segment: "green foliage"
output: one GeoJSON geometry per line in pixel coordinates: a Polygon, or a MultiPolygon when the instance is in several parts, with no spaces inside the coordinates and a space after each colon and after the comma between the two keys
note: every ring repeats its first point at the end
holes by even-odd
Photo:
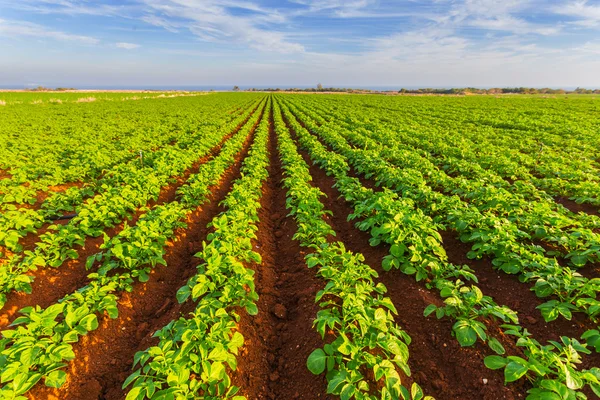
{"type": "MultiPolygon", "coordinates": [[[[66,375],[61,369],[74,357],[72,346],[82,336],[98,327],[98,318],[105,314],[112,319],[118,317],[117,296],[126,291],[131,291],[135,280],[142,282],[147,281],[150,271],[158,265],[166,265],[163,257],[167,241],[173,238],[177,229],[186,226],[185,217],[206,201],[210,192],[207,188],[218,183],[221,177],[234,162],[236,154],[240,152],[251,128],[261,115],[252,107],[242,115],[233,127],[228,125],[213,133],[218,144],[226,131],[249,119],[241,129],[237,132],[223,145],[219,154],[201,166],[197,172],[191,175],[182,187],[194,186],[197,190],[181,190],[177,201],[156,205],[141,215],[135,225],[126,227],[111,239],[106,235],[98,253],[91,256],[86,263],[88,268],[95,266],[96,270],[88,276],[90,283],[45,309],[30,307],[20,310],[21,316],[14,321],[15,329],[4,330],[0,342],[0,370],[8,371],[1,379],[0,393],[7,398],[25,393],[36,382],[43,378],[47,386],[58,387],[64,383],[66,375]],[[203,182],[203,187],[195,182],[203,182]]],[[[246,258],[237,261],[233,257],[226,263],[235,271],[241,271],[239,280],[231,279],[236,285],[236,291],[225,291],[229,296],[244,293],[244,300],[236,304],[250,307],[257,298],[253,291],[247,292],[245,288],[252,285],[252,271],[239,266],[246,258]]],[[[208,376],[218,382],[219,392],[229,393],[233,396],[233,391],[223,389],[220,385],[230,386],[222,378],[224,371],[222,363],[220,367],[216,365],[208,372],[208,376]]],[[[217,303],[213,303],[215,318],[222,319],[225,313],[225,328],[235,321],[234,316],[227,315],[217,303]]],[[[182,384],[189,377],[178,373],[176,381],[170,376],[164,382],[182,384]]],[[[231,339],[234,343],[229,350],[235,353],[243,340],[234,334],[231,339]]],[[[236,225],[238,232],[246,221],[238,218],[240,225],[236,225]]],[[[251,250],[247,260],[256,260],[251,250]]],[[[227,296],[219,296],[219,301],[227,300],[227,296]]],[[[160,396],[160,390],[153,395],[160,396]]],[[[243,242],[248,246],[250,240],[243,242]]],[[[212,240],[216,244],[220,240],[212,240]]]]}
{"type": "MultiPolygon", "coordinates": [[[[383,284],[373,282],[378,274],[365,263],[363,255],[350,253],[342,243],[333,240],[335,233],[323,217],[329,214],[319,199],[324,194],[310,184],[311,178],[308,167],[298,152],[282,119],[279,105],[275,103],[274,112],[275,127],[278,137],[278,145],[284,171],[283,185],[287,190],[286,206],[296,221],[298,229],[294,237],[304,247],[312,249],[312,253],[305,256],[306,263],[309,268],[318,268],[317,274],[325,280],[326,286],[315,295],[320,308],[313,324],[323,339],[327,338],[328,343],[321,349],[315,349],[307,359],[307,368],[315,375],[326,373],[328,383],[327,392],[338,396],[342,399],[425,399],[420,387],[414,383],[410,391],[402,385],[400,373],[410,376],[411,372],[408,364],[410,337],[393,321],[397,311],[389,298],[384,296],[387,290],[383,284]],[[375,383],[365,375],[365,371],[371,371],[375,383]],[[372,387],[378,381],[382,386],[372,387]]],[[[345,173],[347,169],[332,156],[327,161],[331,168],[345,173]]]]}
{"type": "MultiPolygon", "coordinates": [[[[485,341],[493,352],[502,355],[506,352],[500,341],[486,333],[486,323],[490,318],[514,324],[503,326],[505,334],[518,336],[517,345],[525,347],[526,358],[505,360],[499,356],[488,357],[487,366],[506,369],[507,383],[526,378],[534,383],[529,399],[552,398],[547,392],[564,386],[570,390],[563,398],[586,398],[580,390],[586,385],[597,392],[598,368],[578,371],[579,353],[588,353],[587,348],[574,339],[563,337],[561,342],[543,346],[527,337],[528,333],[520,327],[515,313],[506,307],[498,305],[475,286],[466,286],[464,280],[478,282],[471,269],[449,263],[437,231],[441,229],[455,229],[464,242],[475,242],[468,257],[492,256],[495,266],[507,273],[520,274],[520,280],[538,282],[533,289],[539,297],[555,297],[540,307],[545,318],[551,320],[560,315],[570,319],[572,312],[585,312],[593,320],[598,313],[597,300],[597,280],[584,278],[573,270],[560,266],[556,260],[545,256],[543,247],[525,244],[535,235],[551,242],[549,225],[576,224],[583,228],[572,232],[572,242],[561,241],[561,245],[583,247],[586,254],[593,256],[598,237],[588,231],[600,222],[593,217],[577,216],[551,202],[546,194],[539,195],[541,206],[532,208],[517,196],[493,189],[488,182],[450,177],[421,151],[404,146],[404,141],[395,136],[399,129],[388,124],[387,114],[377,119],[375,111],[349,113],[341,99],[333,110],[320,101],[299,97],[291,101],[285,100],[282,109],[287,121],[314,162],[335,178],[337,187],[346,201],[353,205],[354,212],[349,219],[360,219],[356,226],[370,233],[372,246],[384,242],[390,244],[390,253],[383,261],[384,270],[396,268],[433,288],[437,288],[444,299],[444,306],[429,305],[423,314],[454,319],[453,332],[462,346],[471,346],[478,340],[485,341]],[[362,186],[359,179],[347,176],[350,167],[365,178],[371,179],[384,190],[375,192],[362,186]],[[549,210],[550,219],[543,219],[542,226],[527,225],[549,210]],[[548,369],[537,370],[542,362],[548,369]],[[536,231],[529,234],[520,227],[536,231]]],[[[584,260],[573,254],[566,257],[583,266],[584,260]]],[[[535,188],[518,185],[531,193],[535,188]]],[[[553,231],[564,238],[564,231],[559,230],[553,231]]]]}
{"type": "MultiPolygon", "coordinates": [[[[197,273],[177,292],[177,300],[181,303],[192,300],[195,304],[195,311],[188,317],[182,317],[169,323],[154,335],[159,339],[159,344],[136,354],[133,365],[138,369],[124,382],[123,388],[130,387],[126,399],[131,400],[172,398],[183,399],[225,399],[242,400],[246,398],[237,395],[239,388],[233,386],[229,374],[237,369],[237,354],[244,341],[243,335],[236,331],[239,318],[236,310],[245,309],[248,314],[255,315],[258,311],[256,304],[258,297],[254,289],[254,271],[247,265],[261,262],[260,257],[253,249],[263,184],[268,175],[268,119],[263,117],[254,134],[254,141],[243,164],[240,178],[235,181],[231,190],[223,202],[225,211],[213,218],[209,225],[212,229],[201,251],[195,255],[203,261],[197,267],[197,273]]],[[[207,164],[206,175],[196,175],[186,190],[179,191],[182,197],[194,192],[206,196],[209,185],[217,182],[218,178],[233,161],[254,123],[248,123],[224,145],[219,156],[207,164]]],[[[199,201],[189,198],[184,204],[197,205],[199,201]]],[[[268,103],[263,110],[270,109],[268,103]]],[[[258,121],[258,113],[253,120],[258,121]]]]}

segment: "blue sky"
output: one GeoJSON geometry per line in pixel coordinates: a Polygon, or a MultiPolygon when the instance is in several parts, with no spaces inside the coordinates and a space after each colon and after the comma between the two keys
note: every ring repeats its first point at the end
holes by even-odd
{"type": "Polygon", "coordinates": [[[373,0],[130,0],[126,1],[64,0],[0,0],[0,85],[95,86],[226,85],[315,85],[319,82],[326,86],[421,86],[509,86],[600,87],[600,0],[415,0],[395,1],[373,0]]]}

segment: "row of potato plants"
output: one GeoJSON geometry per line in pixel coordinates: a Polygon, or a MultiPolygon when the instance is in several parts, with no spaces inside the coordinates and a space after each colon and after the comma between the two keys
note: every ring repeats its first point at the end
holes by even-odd
{"type": "Polygon", "coordinates": [[[40,240],[33,251],[28,250],[10,257],[0,266],[0,306],[4,305],[8,293],[15,291],[30,293],[33,277],[27,274],[41,267],[60,267],[66,260],[78,258],[77,246],[84,246],[86,237],[97,237],[104,234],[104,230],[115,226],[126,218],[130,218],[133,212],[144,207],[151,200],[157,201],[162,187],[166,185],[175,177],[181,174],[196,161],[206,155],[223,140],[225,136],[254,115],[258,114],[255,106],[251,107],[239,117],[222,125],[211,126],[190,137],[190,145],[185,148],[169,147],[155,153],[152,164],[142,168],[125,164],[111,175],[112,184],[106,184],[105,191],[90,199],[78,208],[76,216],[65,225],[54,225],[49,227],[48,232],[40,236],[40,240]]]}
{"type": "MultiPolygon", "coordinates": [[[[189,126],[184,130],[167,127],[161,145],[154,144],[154,148],[147,152],[142,148],[143,160],[135,158],[126,162],[117,158],[115,164],[109,169],[103,169],[101,178],[84,183],[81,187],[72,187],[62,192],[51,192],[38,208],[34,208],[10,204],[3,204],[0,216],[0,247],[7,249],[12,253],[17,253],[22,251],[20,240],[27,235],[36,234],[39,228],[50,222],[54,218],[61,216],[66,212],[74,212],[83,204],[85,200],[97,194],[106,192],[115,186],[127,184],[126,177],[140,171],[140,164],[143,163],[145,173],[149,172],[164,155],[165,149],[172,145],[176,151],[184,150],[197,143],[198,135],[189,133],[198,128],[198,123],[188,118],[189,126]]],[[[233,120],[238,114],[231,115],[225,111],[231,108],[231,104],[227,103],[202,108],[194,117],[202,121],[202,133],[211,127],[217,128],[233,120]]]]}
{"type": "MultiPolygon", "coordinates": [[[[370,110],[368,114],[354,111],[351,118],[347,116],[351,108],[338,107],[332,112],[331,107],[324,107],[323,102],[313,101],[311,105],[322,108],[320,113],[327,120],[335,119],[360,137],[365,136],[378,142],[382,145],[392,147],[386,156],[395,159],[395,163],[420,169],[432,184],[448,193],[458,194],[472,204],[476,205],[480,211],[490,210],[516,223],[533,237],[558,245],[569,252],[566,256],[576,267],[598,261],[600,248],[599,235],[592,230],[600,228],[600,218],[590,215],[576,215],[557,203],[545,192],[536,188],[530,181],[518,181],[512,185],[494,172],[479,165],[465,160],[465,154],[474,150],[461,149],[459,154],[456,149],[446,144],[430,132],[417,134],[413,131],[407,132],[400,126],[384,121],[388,114],[370,110]],[[417,144],[444,155],[442,160],[432,157],[429,151],[422,151],[417,144]],[[453,155],[444,154],[444,147],[455,150],[453,155]],[[455,177],[448,176],[447,172],[459,175],[455,177]]],[[[361,147],[371,145],[364,143],[364,139],[358,139],[361,147]]]]}
{"type": "MultiPolygon", "coordinates": [[[[519,189],[525,189],[517,191],[523,197],[498,200],[500,204],[510,204],[516,209],[527,208],[525,198],[536,198],[544,202],[541,206],[555,206],[557,211],[563,215],[558,215],[549,208],[545,208],[545,213],[553,215],[548,219],[548,224],[545,228],[555,225],[575,227],[569,235],[570,240],[574,242],[579,241],[576,245],[585,250],[574,251],[567,256],[574,258],[584,258],[580,266],[591,260],[596,261],[595,254],[589,255],[590,253],[597,252],[600,246],[587,244],[584,238],[598,236],[591,230],[596,227],[599,220],[597,217],[585,214],[575,216],[576,221],[571,220],[572,213],[556,203],[533,185],[519,182],[519,189]],[[565,219],[567,215],[566,222],[558,223],[561,217],[565,219]],[[579,227],[588,227],[585,232],[581,232],[579,227]],[[589,257],[589,261],[584,259],[589,257]]],[[[358,124],[358,113],[353,113],[351,118],[344,119],[345,114],[340,114],[340,110],[322,109],[323,113],[318,113],[320,117],[328,121],[335,120],[339,126],[345,126],[347,130],[341,133],[356,147],[376,149],[380,155],[389,160],[395,160],[395,152],[388,150],[397,147],[402,149],[406,148],[402,143],[411,138],[398,135],[399,131],[395,129],[393,134],[383,131],[382,125],[389,129],[394,128],[377,120],[377,124],[370,122],[358,124]],[[372,138],[376,140],[368,140],[372,138]]],[[[464,167],[456,170],[464,175],[465,170],[476,171],[478,179],[473,183],[477,184],[483,182],[505,188],[508,182],[494,174],[478,166],[455,158],[456,162],[464,167]]],[[[581,336],[594,351],[600,352],[600,334],[597,329],[590,329],[581,336]]],[[[435,180],[436,171],[424,168],[418,168],[430,180],[435,180]]],[[[402,163],[396,159],[395,165],[400,166],[415,165],[404,158],[402,163]]],[[[320,102],[313,102],[313,110],[319,109],[320,102]]],[[[413,147],[407,148],[414,152],[419,150],[413,147]]],[[[494,198],[490,197],[488,202],[494,202],[494,198]]],[[[563,234],[562,241],[568,240],[563,234]]],[[[460,192],[454,188],[453,193],[460,192]]],[[[543,214],[540,219],[545,219],[543,214]]],[[[369,117],[373,118],[372,112],[369,117]]]]}
{"type": "MultiPolygon", "coordinates": [[[[0,168],[8,173],[11,179],[0,179],[0,205],[34,203],[38,193],[47,191],[50,187],[71,182],[86,182],[99,176],[103,170],[137,157],[140,150],[148,152],[159,146],[166,145],[180,136],[178,130],[185,131],[196,124],[198,119],[190,118],[200,109],[211,108],[213,99],[204,96],[193,99],[118,103],[113,104],[107,103],[69,104],[62,107],[38,107],[26,105],[0,109],[0,168]]],[[[228,102],[236,101],[232,96],[221,96],[228,102]]]]}
{"type": "MultiPolygon", "coordinates": [[[[600,205],[599,176],[600,167],[596,154],[600,142],[594,132],[594,119],[589,117],[593,112],[590,108],[593,102],[577,99],[561,102],[557,109],[557,100],[539,102],[526,99],[507,98],[500,101],[489,99],[428,99],[419,104],[419,100],[410,99],[410,104],[403,104],[401,99],[370,98],[359,100],[367,104],[371,111],[396,126],[408,131],[420,146],[435,142],[442,144],[441,149],[447,148],[475,163],[487,169],[493,169],[505,178],[529,181],[553,195],[567,196],[578,202],[600,205]],[[523,120],[516,124],[506,122],[516,117],[523,120]],[[544,118],[531,118],[538,113],[544,118]]],[[[338,99],[337,104],[349,104],[357,101],[350,99],[338,99]]],[[[437,154],[437,149],[433,147],[432,152],[437,154]]]]}
{"type": "MultiPolygon", "coordinates": [[[[590,354],[588,346],[568,337],[561,337],[561,342],[551,342],[543,346],[519,325],[516,313],[507,307],[496,304],[492,298],[483,294],[476,285],[465,281],[477,283],[477,278],[470,268],[449,263],[438,232],[441,225],[422,212],[413,199],[402,197],[392,191],[385,189],[379,193],[364,187],[357,178],[349,177],[350,166],[347,159],[341,154],[327,150],[323,144],[297,121],[296,116],[287,108],[283,107],[284,114],[300,143],[318,165],[335,178],[337,187],[341,194],[355,209],[350,218],[361,219],[357,224],[357,228],[370,232],[372,246],[384,242],[390,245],[390,253],[383,261],[384,270],[396,268],[409,275],[414,275],[417,281],[423,281],[428,288],[436,288],[444,300],[442,308],[431,304],[423,311],[426,316],[434,313],[439,318],[447,317],[454,321],[453,332],[461,346],[470,346],[480,340],[488,345],[497,355],[490,355],[485,358],[487,368],[496,369],[503,368],[506,383],[527,379],[534,386],[529,390],[528,400],[586,398],[581,389],[588,386],[600,396],[600,368],[579,371],[576,365],[581,363],[581,354],[590,354]],[[515,337],[517,347],[522,352],[518,355],[507,355],[505,349],[496,337],[487,331],[485,321],[490,319],[501,321],[501,334],[515,337]]],[[[310,121],[302,119],[303,124],[310,125],[310,121]]]]}
{"type": "MultiPolygon", "coordinates": [[[[403,134],[402,130],[377,119],[377,112],[369,112],[367,122],[359,122],[363,114],[355,111],[350,120],[347,116],[350,109],[340,109],[332,110],[321,102],[313,102],[311,109],[328,121],[332,121],[346,128],[342,133],[346,139],[356,147],[378,150],[384,159],[413,173],[419,174],[426,178],[428,185],[449,195],[455,194],[468,203],[477,207],[482,212],[490,211],[502,218],[506,218],[527,234],[523,239],[538,240],[557,246],[556,250],[550,251],[548,255],[562,255],[573,266],[577,268],[600,261],[600,235],[594,231],[600,228],[600,218],[588,215],[575,215],[564,207],[557,204],[552,198],[529,183],[519,181],[513,186],[493,172],[454,157],[443,160],[453,167],[452,171],[461,173],[455,177],[449,176],[446,171],[433,164],[435,160],[412,146],[405,144],[413,135],[403,134]],[[457,168],[452,162],[458,163],[462,168],[457,168]],[[467,167],[472,173],[465,174],[467,167]]],[[[430,143],[431,139],[420,142],[430,143]]]]}
{"type": "Polygon", "coordinates": [[[409,391],[403,384],[398,370],[409,377],[411,373],[408,365],[410,336],[395,323],[393,316],[399,314],[389,297],[384,296],[387,290],[382,283],[376,283],[377,272],[364,263],[364,256],[347,250],[342,242],[330,240],[336,233],[323,218],[331,211],[325,210],[320,198],[325,194],[310,184],[311,176],[307,165],[299,153],[281,116],[279,105],[274,106],[274,118],[280,156],[284,172],[283,186],[287,189],[286,206],[296,221],[297,231],[294,236],[301,246],[314,251],[304,257],[309,268],[318,267],[317,275],[327,282],[323,289],[317,293],[316,300],[321,308],[313,324],[321,336],[328,342],[324,347],[313,351],[307,361],[307,368],[316,375],[326,372],[328,393],[338,395],[344,400],[351,399],[430,399],[415,382],[409,391]],[[372,379],[367,375],[366,371],[372,371],[372,379]]]}
{"type": "MultiPolygon", "coordinates": [[[[212,229],[203,243],[202,250],[195,255],[203,261],[196,267],[197,271],[177,293],[178,302],[194,301],[196,309],[189,314],[172,321],[154,334],[158,339],[158,344],[135,354],[134,365],[138,369],[124,381],[123,388],[130,386],[126,400],[157,399],[246,399],[238,394],[239,388],[232,384],[230,372],[237,369],[237,356],[244,343],[244,337],[237,329],[241,309],[245,309],[250,316],[258,313],[256,302],[258,296],[255,291],[254,272],[248,265],[261,262],[261,256],[253,250],[253,242],[256,238],[257,225],[263,186],[268,176],[269,155],[267,148],[269,138],[268,119],[264,116],[256,129],[254,141],[243,163],[240,178],[236,180],[222,204],[225,210],[213,218],[209,225],[212,229]]],[[[265,116],[270,107],[270,99],[265,109],[265,116]]]]}
{"type": "MultiPolygon", "coordinates": [[[[598,165],[594,163],[594,150],[599,144],[596,138],[588,134],[574,135],[575,130],[570,127],[553,135],[546,130],[539,132],[532,131],[531,126],[526,125],[515,130],[511,133],[501,125],[490,129],[492,134],[486,134],[489,130],[482,129],[480,124],[464,126],[459,125],[455,122],[445,121],[455,133],[458,125],[460,134],[465,138],[457,147],[457,151],[464,151],[467,159],[498,172],[501,176],[515,180],[525,180],[553,195],[564,196],[581,203],[600,205],[599,174],[598,165]],[[495,141],[491,138],[502,138],[495,141]]],[[[565,119],[557,120],[554,125],[558,126],[571,116],[565,115],[565,119]]],[[[581,129],[583,120],[579,119],[577,129],[581,129]]],[[[536,119],[528,119],[528,124],[536,123],[536,119]]]]}
{"type": "Polygon", "coordinates": [[[211,187],[219,183],[226,170],[234,164],[236,155],[240,153],[261,116],[260,112],[254,114],[248,122],[223,145],[219,154],[199,168],[178,191],[177,201],[155,206],[141,216],[135,225],[126,227],[113,238],[106,237],[100,252],[89,257],[86,264],[88,268],[98,265],[96,271],[88,275],[89,283],[46,308],[27,307],[19,311],[21,315],[11,325],[11,329],[3,330],[0,342],[0,399],[25,399],[24,394],[42,379],[47,386],[60,387],[65,382],[67,375],[64,369],[74,357],[73,344],[82,336],[98,327],[98,316],[105,315],[111,318],[118,318],[117,300],[120,293],[133,291],[135,281],[144,282],[148,280],[150,271],[159,264],[164,265],[165,248],[168,240],[174,239],[177,229],[186,227],[185,218],[194,210],[207,201],[211,187]]]}
{"type": "MultiPolygon", "coordinates": [[[[440,120],[456,132],[457,125],[465,139],[457,148],[465,153],[469,159],[479,163],[485,168],[493,169],[506,178],[527,181],[553,195],[565,196],[580,203],[600,205],[599,174],[600,170],[594,154],[600,143],[592,133],[589,117],[579,111],[575,113],[568,112],[561,115],[554,110],[550,113],[545,112],[543,120],[553,122],[537,133],[533,126],[542,120],[527,117],[526,122],[511,132],[500,125],[489,134],[480,128],[481,124],[462,126],[453,121],[440,120]],[[566,120],[573,123],[568,127],[564,127],[566,120]],[[577,119],[573,118],[575,114],[579,114],[577,119]]],[[[504,117],[517,114],[514,109],[504,117]]]]}
{"type": "Polygon", "coordinates": [[[322,125],[313,124],[310,119],[321,119],[313,113],[309,117],[295,108],[294,111],[305,123],[334,149],[348,158],[355,169],[368,178],[372,178],[380,185],[400,193],[403,197],[410,198],[423,210],[445,229],[454,229],[459,233],[461,241],[474,243],[472,249],[467,255],[471,258],[492,257],[493,265],[506,273],[519,275],[521,281],[534,283],[532,290],[541,298],[554,297],[537,307],[545,320],[551,321],[561,317],[571,320],[573,312],[583,312],[594,322],[600,314],[600,302],[596,299],[600,286],[600,278],[588,279],[570,268],[562,266],[553,258],[546,257],[539,246],[522,242],[523,232],[508,220],[501,218],[490,212],[481,212],[475,207],[463,202],[458,196],[449,196],[434,190],[428,186],[425,177],[411,169],[398,168],[380,157],[378,148],[372,149],[353,148],[339,132],[345,130],[334,123],[326,124],[321,118],[322,125]]]}

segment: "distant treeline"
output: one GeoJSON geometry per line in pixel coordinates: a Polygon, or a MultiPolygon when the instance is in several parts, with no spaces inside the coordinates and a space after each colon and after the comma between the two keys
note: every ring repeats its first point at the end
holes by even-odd
{"type": "Polygon", "coordinates": [[[546,88],[529,88],[525,87],[503,88],[492,88],[486,89],[469,87],[465,88],[452,88],[448,89],[442,88],[401,89],[397,91],[393,90],[386,90],[382,91],[378,90],[343,88],[326,88],[269,88],[265,89],[251,88],[245,90],[248,91],[286,92],[335,92],[358,93],[391,93],[414,94],[445,94],[454,95],[477,94],[567,94],[571,93],[582,94],[600,94],[600,89],[591,90],[593,89],[578,88],[574,90],[570,90],[546,88]]]}
{"type": "Polygon", "coordinates": [[[264,89],[252,88],[247,89],[244,91],[256,91],[279,92],[379,92],[375,90],[360,89],[342,88],[331,88],[287,88],[283,89],[279,88],[268,88],[264,89]]]}
{"type": "Polygon", "coordinates": [[[63,91],[76,90],[78,89],[72,88],[61,87],[53,88],[49,88],[42,86],[38,86],[38,87],[27,89],[25,89],[25,91],[44,92],[59,91],[63,91]]]}
{"type": "MultiPolygon", "coordinates": [[[[308,88],[250,88],[244,90],[252,92],[256,91],[267,92],[333,92],[356,93],[386,93],[415,94],[461,95],[476,94],[488,94],[492,95],[501,94],[594,94],[600,94],[600,89],[592,89],[578,88],[571,90],[544,88],[513,87],[501,88],[492,88],[486,89],[470,87],[462,88],[431,88],[409,89],[403,88],[399,90],[378,90],[328,87],[322,87],[319,83],[318,87],[308,88]]],[[[27,89],[25,91],[43,92],[62,91],[77,90],[77,89],[64,87],[50,88],[39,86],[35,88],[27,89]]],[[[240,91],[239,87],[235,86],[232,91],[240,91]]]]}
{"type": "Polygon", "coordinates": [[[494,88],[484,89],[467,87],[469,88],[436,89],[432,88],[417,89],[413,90],[404,88],[398,91],[398,93],[429,94],[499,94],[565,94],[569,93],[586,94],[600,94],[600,89],[592,90],[591,89],[579,88],[570,91],[562,89],[542,88],[515,87],[511,88],[494,88]]]}

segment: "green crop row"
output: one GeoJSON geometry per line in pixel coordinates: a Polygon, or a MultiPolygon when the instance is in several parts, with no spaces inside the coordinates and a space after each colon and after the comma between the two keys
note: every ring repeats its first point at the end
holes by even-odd
{"type": "Polygon", "coordinates": [[[184,316],[172,321],[154,334],[159,340],[158,344],[136,354],[133,365],[139,368],[124,382],[123,388],[131,386],[126,400],[157,399],[246,399],[238,394],[239,388],[232,385],[229,370],[236,370],[238,350],[244,343],[244,336],[236,330],[240,309],[245,309],[249,315],[256,315],[258,311],[255,301],[259,298],[254,289],[254,271],[245,264],[261,262],[260,255],[253,251],[252,240],[256,239],[257,224],[263,185],[268,176],[269,155],[267,149],[269,135],[267,114],[270,107],[270,99],[265,113],[256,130],[255,138],[248,155],[244,160],[241,172],[242,177],[236,180],[223,203],[226,210],[214,217],[209,226],[213,228],[200,252],[195,255],[203,261],[197,268],[197,273],[177,292],[177,300],[181,303],[191,300],[195,302],[195,310],[188,316],[184,316]]]}
{"type": "Polygon", "coordinates": [[[136,102],[112,102],[71,104],[58,107],[40,107],[28,105],[0,108],[0,174],[5,175],[0,181],[0,205],[14,203],[34,203],[39,192],[44,192],[53,186],[96,179],[106,169],[138,156],[140,151],[146,153],[184,137],[189,132],[200,130],[208,119],[209,123],[215,118],[208,114],[204,114],[203,110],[212,108],[216,103],[223,107],[239,101],[238,97],[224,95],[215,97],[207,96],[161,100],[148,100],[136,102]]]}
{"type": "MultiPolygon", "coordinates": [[[[577,364],[581,363],[581,354],[591,353],[586,345],[567,337],[562,337],[560,342],[553,342],[543,345],[530,336],[526,329],[519,326],[516,313],[505,306],[500,306],[473,284],[467,285],[465,281],[478,282],[470,267],[449,264],[438,231],[439,225],[417,208],[414,200],[402,197],[388,189],[378,193],[361,185],[359,179],[347,176],[350,167],[345,156],[328,150],[295,119],[300,116],[284,106],[283,112],[301,144],[310,154],[311,158],[336,179],[336,185],[344,198],[354,206],[355,213],[350,217],[363,219],[356,225],[362,230],[370,231],[373,246],[383,242],[390,244],[390,253],[384,261],[384,269],[396,268],[425,282],[428,287],[437,289],[445,303],[443,307],[429,306],[424,311],[425,316],[435,313],[438,318],[448,317],[454,321],[453,332],[462,346],[471,346],[478,340],[485,342],[497,355],[489,355],[485,360],[487,366],[493,369],[504,368],[506,384],[525,378],[534,386],[529,391],[528,400],[551,399],[586,398],[581,389],[588,385],[596,394],[600,394],[600,368],[577,370],[577,364]],[[506,351],[498,339],[488,332],[482,320],[491,318],[502,322],[502,334],[515,337],[516,345],[521,349],[522,355],[506,355],[506,351]]],[[[311,130],[318,131],[325,137],[322,131],[305,116],[299,118],[311,130]]]]}
{"type": "MultiPolygon", "coordinates": [[[[165,161],[172,162],[164,158],[169,152],[190,150],[194,152],[197,146],[198,138],[212,129],[217,129],[239,117],[237,113],[229,114],[232,105],[227,103],[217,107],[208,107],[196,117],[204,119],[204,127],[197,132],[190,132],[186,129],[181,131],[180,137],[171,145],[165,145],[144,154],[142,161],[137,158],[117,164],[109,169],[103,171],[103,175],[99,179],[85,183],[80,187],[72,187],[62,192],[51,192],[37,209],[9,204],[3,204],[3,211],[0,215],[0,245],[12,252],[22,252],[22,247],[19,241],[28,234],[35,234],[40,227],[66,212],[78,211],[83,204],[85,200],[97,194],[101,194],[120,186],[129,184],[131,176],[139,173],[148,174],[151,170],[160,171],[162,165],[165,161]]],[[[244,111],[250,107],[244,107],[244,111]]]]}
{"type": "Polygon", "coordinates": [[[344,119],[390,124],[399,134],[398,139],[427,152],[439,161],[445,164],[445,155],[449,154],[497,173],[504,178],[532,183],[553,195],[562,195],[583,203],[600,204],[598,187],[600,166],[596,150],[600,144],[595,128],[596,121],[591,116],[596,114],[597,103],[588,99],[580,99],[576,101],[508,98],[500,100],[480,97],[460,99],[456,98],[418,99],[369,97],[357,98],[343,98],[328,95],[327,101],[332,108],[353,110],[344,119]]]}
{"type": "Polygon", "coordinates": [[[315,298],[321,308],[314,322],[317,331],[328,343],[321,349],[313,351],[306,362],[309,370],[315,374],[327,373],[328,393],[339,395],[341,399],[409,399],[418,400],[424,398],[421,388],[415,382],[409,391],[402,383],[400,372],[410,377],[411,372],[408,364],[410,337],[394,322],[394,317],[398,312],[389,298],[384,296],[387,290],[382,283],[374,283],[378,273],[364,263],[364,256],[347,251],[342,242],[328,240],[336,233],[323,218],[328,213],[319,199],[324,194],[318,189],[310,185],[311,177],[307,165],[299,154],[281,117],[280,107],[276,104],[274,110],[275,127],[278,137],[280,155],[284,171],[283,185],[287,190],[286,206],[296,221],[298,229],[293,239],[314,252],[305,257],[308,268],[318,267],[318,275],[328,282],[315,298]],[[371,380],[365,372],[370,370],[373,374],[371,380]]]}
{"type": "Polygon", "coordinates": [[[105,191],[89,200],[79,208],[77,216],[64,225],[55,225],[50,227],[47,233],[40,236],[40,240],[33,251],[25,251],[23,255],[15,254],[0,265],[0,307],[4,304],[7,294],[12,291],[31,292],[31,283],[34,278],[27,273],[40,267],[60,267],[66,260],[78,258],[77,246],[84,246],[86,236],[96,237],[103,234],[104,229],[117,225],[136,210],[145,206],[149,200],[157,200],[162,187],[168,184],[172,178],[181,174],[221,142],[225,136],[250,117],[256,110],[254,106],[232,121],[216,128],[208,128],[192,136],[190,145],[186,148],[170,147],[157,152],[154,156],[152,164],[141,168],[137,166],[125,164],[111,176],[114,181],[113,185],[107,186],[105,191]]]}
{"type": "MultiPolygon", "coordinates": [[[[492,256],[494,266],[508,274],[519,274],[521,281],[534,283],[532,289],[540,298],[554,297],[538,307],[545,320],[551,321],[559,317],[571,319],[573,312],[582,312],[595,321],[600,313],[600,302],[595,298],[600,290],[600,278],[589,279],[567,267],[561,266],[556,260],[545,257],[542,250],[539,246],[521,243],[522,233],[511,221],[501,218],[490,212],[481,212],[475,207],[462,202],[458,196],[448,196],[432,189],[428,185],[425,177],[411,169],[400,169],[381,158],[378,149],[369,149],[353,148],[338,132],[343,129],[334,124],[318,126],[310,122],[312,129],[320,135],[333,149],[346,157],[357,171],[368,178],[372,177],[377,183],[413,200],[418,207],[443,227],[455,229],[460,235],[462,241],[475,243],[469,255],[472,259],[485,256],[492,256]]],[[[305,123],[308,119],[305,114],[295,109],[305,123]]]]}
{"type": "Polygon", "coordinates": [[[153,207],[143,215],[134,226],[127,226],[114,238],[106,237],[101,252],[89,257],[87,261],[88,268],[99,262],[97,271],[89,275],[90,282],[82,288],[64,297],[56,303],[44,309],[38,306],[25,308],[20,311],[22,315],[11,324],[12,329],[3,330],[0,342],[0,385],[0,399],[25,399],[24,394],[42,378],[47,386],[60,387],[66,379],[64,368],[74,357],[72,343],[77,342],[81,336],[98,327],[98,316],[105,314],[112,319],[118,316],[117,300],[120,293],[132,290],[135,279],[141,282],[147,281],[152,268],[159,264],[165,264],[164,258],[166,242],[175,236],[176,229],[186,227],[185,217],[207,200],[211,186],[217,184],[227,168],[233,165],[236,156],[242,149],[262,113],[254,113],[253,117],[229,140],[225,143],[217,156],[201,166],[198,172],[190,176],[187,183],[179,190],[179,200],[153,207]],[[182,188],[190,186],[193,190],[182,188]]]}
{"type": "MultiPolygon", "coordinates": [[[[457,162],[461,167],[452,170],[461,173],[454,178],[434,163],[435,159],[405,143],[406,136],[389,124],[379,122],[359,123],[355,121],[363,115],[359,112],[353,112],[351,123],[343,121],[349,119],[346,112],[330,108],[318,103],[310,108],[327,121],[345,128],[340,133],[355,147],[378,151],[383,158],[396,166],[402,167],[407,173],[422,176],[430,187],[450,195],[459,195],[463,201],[475,206],[482,213],[489,211],[513,223],[526,234],[522,239],[539,240],[556,247],[550,254],[561,255],[577,268],[600,261],[600,234],[596,232],[600,226],[600,219],[595,216],[577,216],[558,204],[544,192],[535,188],[530,182],[520,181],[511,186],[507,181],[490,171],[456,158],[445,158],[446,163],[457,162]],[[467,167],[471,173],[466,173],[467,167]]],[[[369,113],[369,119],[374,120],[373,113],[369,113]]]]}

